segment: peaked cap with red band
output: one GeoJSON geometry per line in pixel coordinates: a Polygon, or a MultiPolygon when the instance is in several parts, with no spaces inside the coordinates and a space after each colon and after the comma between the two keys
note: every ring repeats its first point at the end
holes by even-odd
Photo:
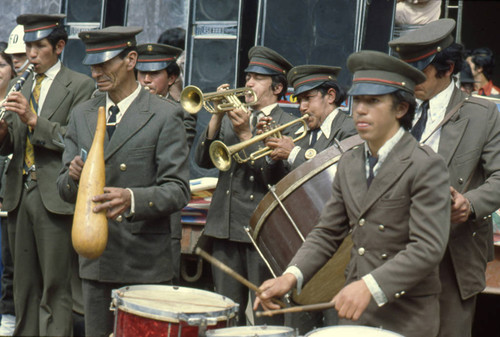
{"type": "Polygon", "coordinates": [[[452,34],[456,24],[453,19],[442,19],[431,22],[416,30],[408,33],[399,38],[390,41],[389,45],[394,51],[398,53],[400,58],[404,61],[421,70],[425,69],[434,59],[437,54],[452,44],[454,40],[452,34]]]}
{"type": "Polygon", "coordinates": [[[412,66],[397,58],[381,52],[368,50],[355,53],[350,55],[347,61],[347,65],[350,71],[354,74],[352,86],[347,95],[381,95],[388,94],[400,89],[413,94],[415,85],[424,82],[426,78],[423,72],[412,66]]]}
{"type": "Polygon", "coordinates": [[[136,41],[135,36],[143,30],[142,27],[138,27],[132,26],[128,27],[118,26],[111,26],[99,30],[83,31],[78,34],[79,38],[84,42],[86,50],[86,55],[82,63],[86,65],[93,65],[103,63],[120,54],[124,50],[129,47],[136,46],[136,41]]]}
{"type": "Polygon", "coordinates": [[[302,93],[313,89],[329,81],[337,82],[337,77],[341,70],[341,68],[337,67],[321,65],[300,65],[302,66],[297,66],[291,69],[287,77],[288,83],[294,87],[294,97],[302,93]]]}
{"type": "Polygon", "coordinates": [[[266,75],[273,75],[282,74],[286,76],[288,72],[292,67],[292,64],[279,54],[273,50],[269,48],[262,46],[253,46],[249,51],[248,56],[250,61],[248,66],[245,70],[245,72],[249,72],[266,75]]]}
{"type": "Polygon", "coordinates": [[[62,20],[67,16],[63,14],[23,14],[17,17],[17,23],[24,26],[24,42],[32,42],[44,39],[45,38],[50,35],[50,33],[58,27],[62,26],[62,20]]]}
{"type": "Polygon", "coordinates": [[[183,51],[182,49],[174,47],[169,45],[163,44],[154,44],[142,44],[137,46],[138,54],[139,54],[138,59],[136,66],[136,70],[147,72],[159,71],[168,67],[170,63],[175,62],[177,58],[183,51]]]}

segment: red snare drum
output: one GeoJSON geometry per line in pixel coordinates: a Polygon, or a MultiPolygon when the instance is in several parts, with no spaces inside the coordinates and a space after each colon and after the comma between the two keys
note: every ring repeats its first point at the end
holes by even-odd
{"type": "Polygon", "coordinates": [[[229,299],[221,295],[198,289],[160,285],[136,285],[113,290],[111,308],[115,310],[115,318],[114,337],[134,337],[141,336],[172,337],[176,336],[189,337],[204,336],[206,329],[217,329],[232,325],[239,306],[229,299]]]}

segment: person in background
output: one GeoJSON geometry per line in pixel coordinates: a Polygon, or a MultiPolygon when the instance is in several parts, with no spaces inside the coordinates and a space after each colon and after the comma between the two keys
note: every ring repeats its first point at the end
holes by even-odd
{"type": "Polygon", "coordinates": [[[458,80],[460,84],[460,88],[461,90],[469,95],[471,95],[475,90],[474,86],[476,82],[474,79],[470,66],[468,63],[464,62],[463,64],[463,68],[460,72],[460,75],[458,80]]]}
{"type": "Polygon", "coordinates": [[[11,55],[15,70],[18,76],[21,76],[28,66],[29,64],[28,56],[26,54],[26,48],[24,40],[24,29],[23,25],[17,25],[12,31],[9,37],[8,46],[5,50],[7,54],[11,55]]]}
{"type": "Polygon", "coordinates": [[[183,88],[184,76],[185,50],[185,39],[186,33],[185,29],[179,27],[168,29],[161,34],[157,41],[159,44],[163,44],[178,48],[182,50],[182,53],[177,57],[176,62],[179,67],[180,71],[179,75],[173,84],[170,89],[170,94],[174,100],[179,101],[181,92],[183,88]]]}
{"type": "Polygon", "coordinates": [[[492,81],[493,73],[495,65],[495,61],[493,53],[490,48],[485,47],[474,50],[471,55],[467,57],[466,61],[470,66],[475,81],[474,88],[480,96],[495,96],[500,95],[500,88],[494,85],[492,81]]]}
{"type": "Polygon", "coordinates": [[[439,19],[441,12],[441,0],[397,0],[395,16],[395,24],[399,26],[410,25],[423,25],[439,19]]]}

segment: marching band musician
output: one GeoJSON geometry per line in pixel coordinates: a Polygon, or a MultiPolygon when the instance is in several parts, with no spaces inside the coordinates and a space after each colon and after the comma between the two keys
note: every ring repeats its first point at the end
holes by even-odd
{"type": "Polygon", "coordinates": [[[12,31],[9,37],[8,47],[5,49],[5,53],[11,55],[16,72],[18,76],[22,75],[29,65],[28,57],[26,54],[26,47],[24,41],[24,29],[23,25],[17,25],[12,31]]]}
{"type": "Polygon", "coordinates": [[[188,146],[182,128],[182,111],[178,105],[153,95],[141,87],[136,80],[134,72],[138,55],[135,36],[143,29],[139,27],[124,27],[112,26],[99,30],[79,32],[79,36],[85,44],[86,56],[83,62],[91,67],[92,77],[96,80],[98,88],[105,95],[99,95],[78,106],[73,112],[66,135],[62,169],[57,182],[59,192],[66,201],[75,202],[81,173],[84,163],[81,155],[90,149],[96,127],[98,107],[105,106],[107,113],[107,129],[104,143],[105,171],[105,193],[92,198],[98,203],[93,212],[106,211],[109,234],[106,248],[101,256],[92,260],[80,256],[80,275],[82,279],[85,316],[85,331],[88,336],[109,336],[113,331],[113,313],[109,310],[112,289],[132,284],[170,284],[173,276],[170,243],[170,215],[184,207],[189,199],[189,189],[188,146]]]}
{"type": "Polygon", "coordinates": [[[61,164],[61,158],[64,146],[62,141],[72,108],[90,97],[94,88],[94,82],[88,77],[70,70],[58,61],[68,38],[61,21],[66,16],[59,14],[46,15],[36,14],[22,14],[17,19],[17,23],[24,26],[24,38],[28,60],[34,65],[35,77],[30,76],[20,92],[11,93],[5,105],[7,112],[5,120],[0,121],[0,155],[14,154],[7,172],[7,183],[3,207],[9,214],[9,238],[14,261],[14,298],[16,318],[16,328],[14,334],[26,336],[72,335],[72,296],[70,284],[72,258],[75,254],[71,242],[71,226],[73,206],[60,198],[55,183],[61,164]]]}
{"type": "Polygon", "coordinates": [[[493,258],[493,238],[491,213],[500,208],[500,121],[498,109],[493,103],[483,99],[468,97],[456,86],[452,76],[460,71],[463,63],[463,47],[453,42],[452,33],[456,23],[451,19],[443,19],[430,23],[423,27],[389,43],[402,59],[423,71],[428,79],[416,87],[415,93],[420,105],[414,118],[412,132],[419,141],[425,143],[444,158],[450,174],[451,191],[453,202],[451,212],[451,229],[449,243],[440,267],[440,277],[443,291],[440,295],[440,318],[441,324],[439,336],[470,336],[477,294],[485,288],[485,273],[487,261],[493,258]]]}
{"type": "MultiPolygon", "coordinates": [[[[240,164],[233,161],[228,171],[220,171],[218,181],[208,213],[204,234],[212,239],[212,255],[221,261],[254,284],[259,284],[271,275],[269,271],[253,246],[243,227],[249,226],[249,219],[259,202],[267,191],[267,184],[277,182],[282,176],[274,175],[274,165],[265,158],[240,164]]],[[[271,116],[272,120],[281,125],[294,119],[292,115],[283,111],[278,105],[278,100],[287,90],[286,74],[293,67],[288,61],[276,52],[264,46],[254,46],[249,51],[249,64],[246,70],[246,86],[254,90],[257,100],[252,107],[251,115],[242,109],[236,109],[223,114],[213,114],[205,131],[201,136],[195,155],[196,164],[204,168],[214,168],[209,156],[209,148],[214,140],[221,140],[228,146],[253,138],[256,132],[257,120],[264,116],[271,116]]],[[[216,291],[240,304],[238,325],[246,325],[245,311],[248,301],[248,289],[214,266],[212,270],[216,291]]],[[[255,322],[282,323],[282,319],[264,320],[256,318],[255,322]]],[[[244,152],[251,153],[258,148],[259,144],[251,144],[244,152]]],[[[253,96],[245,96],[246,102],[253,102],[253,96]]],[[[285,130],[285,134],[293,130],[285,130]]]]}
{"type": "MultiPolygon", "coordinates": [[[[180,69],[176,62],[177,58],[184,50],[164,44],[143,44],[137,46],[138,54],[138,58],[136,66],[138,82],[145,87],[149,88],[150,92],[170,100],[176,102],[170,94],[170,89],[180,74],[180,69]]],[[[171,215],[171,242],[174,278],[174,283],[179,285],[180,279],[181,249],[182,230],[181,217],[181,212],[177,212],[171,215]]],[[[183,110],[184,116],[184,125],[186,132],[188,147],[191,148],[196,135],[196,115],[183,110]]]]}
{"type": "MultiPolygon", "coordinates": [[[[288,82],[294,86],[294,95],[297,99],[301,115],[308,114],[307,124],[308,130],[306,136],[294,143],[291,137],[271,138],[266,139],[266,145],[273,149],[270,157],[274,160],[285,160],[294,169],[320,152],[333,145],[335,140],[340,141],[357,133],[351,117],[338,108],[346,97],[344,89],[336,82],[341,68],[321,65],[303,65],[292,68],[288,75],[288,82]]],[[[297,133],[302,133],[303,127],[297,129],[297,133]]]]}
{"type": "Polygon", "coordinates": [[[347,62],[349,70],[354,73],[353,84],[348,94],[353,96],[353,118],[359,135],[365,141],[364,145],[344,153],[340,160],[333,184],[333,193],[323,210],[318,224],[314,227],[282,276],[267,281],[261,285],[262,294],[255,301],[254,310],[261,304],[266,309],[276,309],[270,297],[284,295],[293,287],[301,288],[330,258],[348,234],[352,233],[353,246],[349,263],[346,269],[346,284],[333,299],[341,324],[356,324],[380,327],[411,337],[436,335],[439,327],[437,318],[439,311],[438,295],[440,290],[438,266],[445,250],[449,232],[450,198],[448,176],[444,161],[427,146],[421,146],[406,130],[410,128],[415,106],[414,87],[426,79],[423,73],[394,57],[376,51],[364,51],[350,55],[347,62]]]}

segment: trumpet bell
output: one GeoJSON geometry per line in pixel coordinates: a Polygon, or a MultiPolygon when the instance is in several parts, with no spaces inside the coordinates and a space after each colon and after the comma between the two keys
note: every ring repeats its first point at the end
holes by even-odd
{"type": "Polygon", "coordinates": [[[230,169],[232,159],[231,158],[232,155],[229,148],[221,141],[214,141],[210,146],[209,150],[209,154],[212,161],[215,167],[221,171],[226,171],[230,169]]]}
{"type": "Polygon", "coordinates": [[[182,90],[180,98],[180,102],[182,106],[188,113],[192,114],[196,114],[203,106],[203,94],[201,90],[196,86],[190,85],[182,90]]]}

